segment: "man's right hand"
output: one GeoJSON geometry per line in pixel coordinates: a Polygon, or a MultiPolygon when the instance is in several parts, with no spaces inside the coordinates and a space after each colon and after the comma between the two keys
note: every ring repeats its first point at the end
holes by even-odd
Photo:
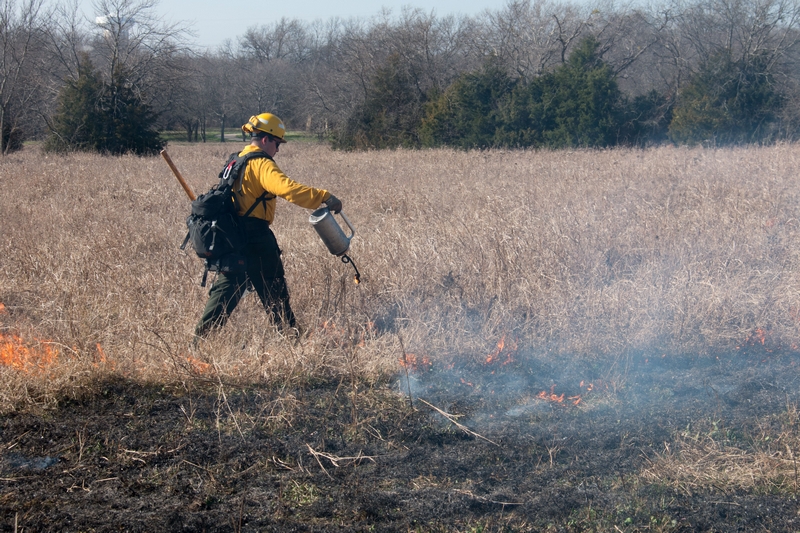
{"type": "Polygon", "coordinates": [[[324,201],[326,205],[332,213],[337,214],[342,210],[342,202],[336,197],[332,194],[330,194],[328,199],[324,201]]]}

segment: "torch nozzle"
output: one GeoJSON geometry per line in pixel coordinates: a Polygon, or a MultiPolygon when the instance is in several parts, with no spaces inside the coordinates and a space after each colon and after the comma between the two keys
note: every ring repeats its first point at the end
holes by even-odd
{"type": "Polygon", "coordinates": [[[355,264],[352,260],[348,255],[345,254],[341,256],[342,263],[348,263],[352,265],[355,271],[354,278],[354,282],[357,286],[361,281],[360,274],[355,264]]]}

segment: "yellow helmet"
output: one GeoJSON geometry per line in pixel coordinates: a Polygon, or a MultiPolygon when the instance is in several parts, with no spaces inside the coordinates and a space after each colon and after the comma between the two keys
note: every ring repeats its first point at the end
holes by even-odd
{"type": "Polygon", "coordinates": [[[252,135],[257,131],[265,132],[278,139],[280,143],[286,142],[285,138],[285,127],[280,118],[270,113],[263,113],[256,116],[252,116],[247,123],[242,126],[242,131],[252,135]]]}

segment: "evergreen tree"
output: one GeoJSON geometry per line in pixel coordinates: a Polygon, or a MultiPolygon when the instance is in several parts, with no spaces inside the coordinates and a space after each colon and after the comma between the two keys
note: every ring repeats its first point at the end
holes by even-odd
{"type": "Polygon", "coordinates": [[[700,143],[733,144],[770,141],[774,132],[772,127],[783,102],[777,92],[767,68],[767,56],[757,56],[748,60],[733,60],[729,51],[723,51],[707,61],[680,94],[669,129],[670,136],[674,142],[692,145],[700,143]]]}
{"type": "Polygon", "coordinates": [[[496,132],[502,125],[500,110],[505,100],[509,98],[514,87],[514,83],[493,57],[484,66],[480,71],[463,75],[441,94],[431,99],[420,128],[420,138],[424,146],[430,147],[444,145],[462,148],[486,148],[496,145],[496,132]]]}
{"type": "Polygon", "coordinates": [[[100,136],[96,129],[102,122],[99,101],[103,89],[103,85],[88,57],[84,55],[79,65],[77,79],[68,81],[59,94],[59,106],[51,126],[52,133],[45,146],[49,149],[58,151],[77,150],[98,150],[95,140],[100,136]]]}
{"type": "Polygon", "coordinates": [[[80,150],[116,154],[128,153],[147,154],[157,153],[164,145],[159,136],[152,128],[156,117],[126,83],[124,73],[120,70],[114,71],[110,83],[103,82],[86,55],[81,60],[77,78],[67,83],[60,93],[58,110],[52,121],[52,133],[46,145],[48,149],[60,151],[80,150]]]}
{"type": "Polygon", "coordinates": [[[589,147],[610,146],[617,142],[620,137],[623,100],[611,69],[602,61],[597,52],[599,43],[591,36],[579,44],[566,63],[526,84],[512,79],[495,61],[488,62],[481,71],[464,75],[441,95],[430,102],[420,129],[420,137],[424,146],[448,145],[464,148],[482,148],[495,146],[516,147],[589,147]]]}
{"type": "Polygon", "coordinates": [[[498,134],[499,144],[510,146],[543,146],[552,148],[575,147],[602,147],[616,144],[620,133],[622,97],[611,69],[602,61],[597,52],[599,44],[592,36],[582,41],[570,56],[566,63],[547,73],[518,88],[504,110],[504,126],[498,134]]]}
{"type": "Polygon", "coordinates": [[[160,136],[152,127],[156,119],[149,106],[145,105],[125,80],[124,72],[116,71],[112,77],[111,83],[107,85],[101,103],[106,116],[106,125],[105,146],[100,150],[116,154],[131,152],[138,154],[154,154],[159,152],[163,146],[160,136]]]}

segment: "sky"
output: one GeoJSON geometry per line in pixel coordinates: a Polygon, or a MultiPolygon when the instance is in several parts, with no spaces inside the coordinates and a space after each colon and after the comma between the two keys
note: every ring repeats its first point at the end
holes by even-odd
{"type": "MultiPolygon", "coordinates": [[[[337,17],[344,19],[355,17],[367,19],[380,13],[382,6],[391,9],[393,14],[399,14],[404,6],[423,9],[427,13],[433,11],[438,17],[452,14],[477,15],[487,9],[498,9],[505,5],[505,0],[348,0],[341,1],[323,0],[273,0],[269,1],[249,0],[160,0],[156,10],[159,15],[163,15],[165,22],[187,22],[196,34],[192,41],[203,47],[216,47],[228,39],[234,40],[250,27],[270,23],[284,17],[288,19],[298,19],[309,22],[319,19],[328,20],[337,17]]],[[[94,18],[91,0],[82,0],[81,4],[84,12],[90,19],[94,18]]]]}

